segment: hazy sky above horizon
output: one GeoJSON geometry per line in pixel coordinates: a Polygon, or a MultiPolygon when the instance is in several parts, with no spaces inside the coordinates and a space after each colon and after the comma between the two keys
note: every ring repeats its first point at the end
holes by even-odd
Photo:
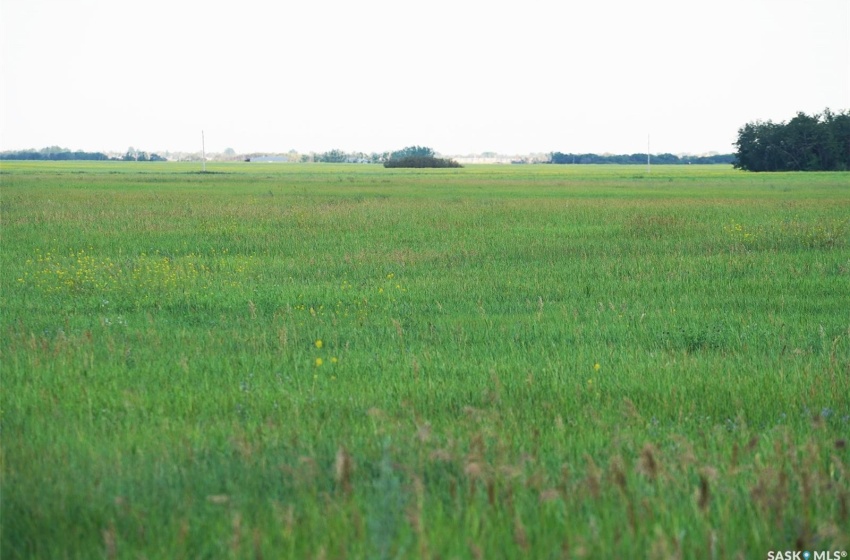
{"type": "Polygon", "coordinates": [[[527,0],[519,1],[440,0],[425,2],[316,0],[309,2],[162,0],[0,0],[0,150],[39,148],[52,145],[84,150],[199,151],[203,129],[208,151],[264,152],[345,150],[384,151],[415,144],[428,146],[443,154],[564,152],[631,153],[645,151],[649,134],[652,153],[732,152],[738,127],[753,120],[788,121],[797,111],[850,110],[850,0],[583,1],[527,0]]]}

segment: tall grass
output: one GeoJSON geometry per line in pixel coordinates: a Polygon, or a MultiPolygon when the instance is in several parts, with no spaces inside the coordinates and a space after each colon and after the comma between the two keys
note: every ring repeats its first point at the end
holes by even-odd
{"type": "Polygon", "coordinates": [[[651,557],[764,556],[768,550],[848,549],[850,398],[850,194],[845,173],[751,175],[717,167],[653,168],[651,176],[629,167],[485,166],[451,170],[389,170],[372,166],[220,165],[205,175],[184,164],[4,164],[0,168],[2,387],[2,554],[3,558],[180,557],[404,558],[583,557],[614,554],[651,557]]]}

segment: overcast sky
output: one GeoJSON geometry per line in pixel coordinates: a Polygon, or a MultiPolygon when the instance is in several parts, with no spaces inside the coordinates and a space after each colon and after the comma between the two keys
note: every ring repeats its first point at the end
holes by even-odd
{"type": "Polygon", "coordinates": [[[738,127],[755,119],[782,121],[804,112],[850,109],[850,0],[524,0],[520,1],[446,0],[407,2],[400,0],[223,1],[207,0],[0,0],[0,105],[0,150],[56,146],[86,150],[197,151],[204,131],[207,151],[323,151],[335,148],[371,152],[424,144],[443,154],[561,152],[644,152],[650,135],[652,153],[732,152],[738,127]]]}

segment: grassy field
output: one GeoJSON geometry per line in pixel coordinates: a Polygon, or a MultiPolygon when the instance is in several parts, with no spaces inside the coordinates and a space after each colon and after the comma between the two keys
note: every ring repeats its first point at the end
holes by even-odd
{"type": "Polygon", "coordinates": [[[723,167],[639,167],[483,166],[452,170],[390,170],[375,166],[221,164],[198,174],[197,165],[138,163],[3,163],[0,169],[0,381],[2,559],[22,558],[675,558],[763,558],[777,550],[850,551],[850,173],[748,174],[723,167]]]}

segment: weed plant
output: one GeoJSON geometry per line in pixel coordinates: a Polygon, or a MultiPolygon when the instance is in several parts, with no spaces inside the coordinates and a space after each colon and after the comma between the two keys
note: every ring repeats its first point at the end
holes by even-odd
{"type": "Polygon", "coordinates": [[[204,175],[185,163],[3,163],[0,169],[0,321],[2,558],[268,558],[765,557],[769,550],[849,550],[850,542],[850,194],[846,173],[748,174],[717,166],[640,169],[614,166],[479,166],[440,170],[394,170],[365,165],[212,165],[204,175]]]}

